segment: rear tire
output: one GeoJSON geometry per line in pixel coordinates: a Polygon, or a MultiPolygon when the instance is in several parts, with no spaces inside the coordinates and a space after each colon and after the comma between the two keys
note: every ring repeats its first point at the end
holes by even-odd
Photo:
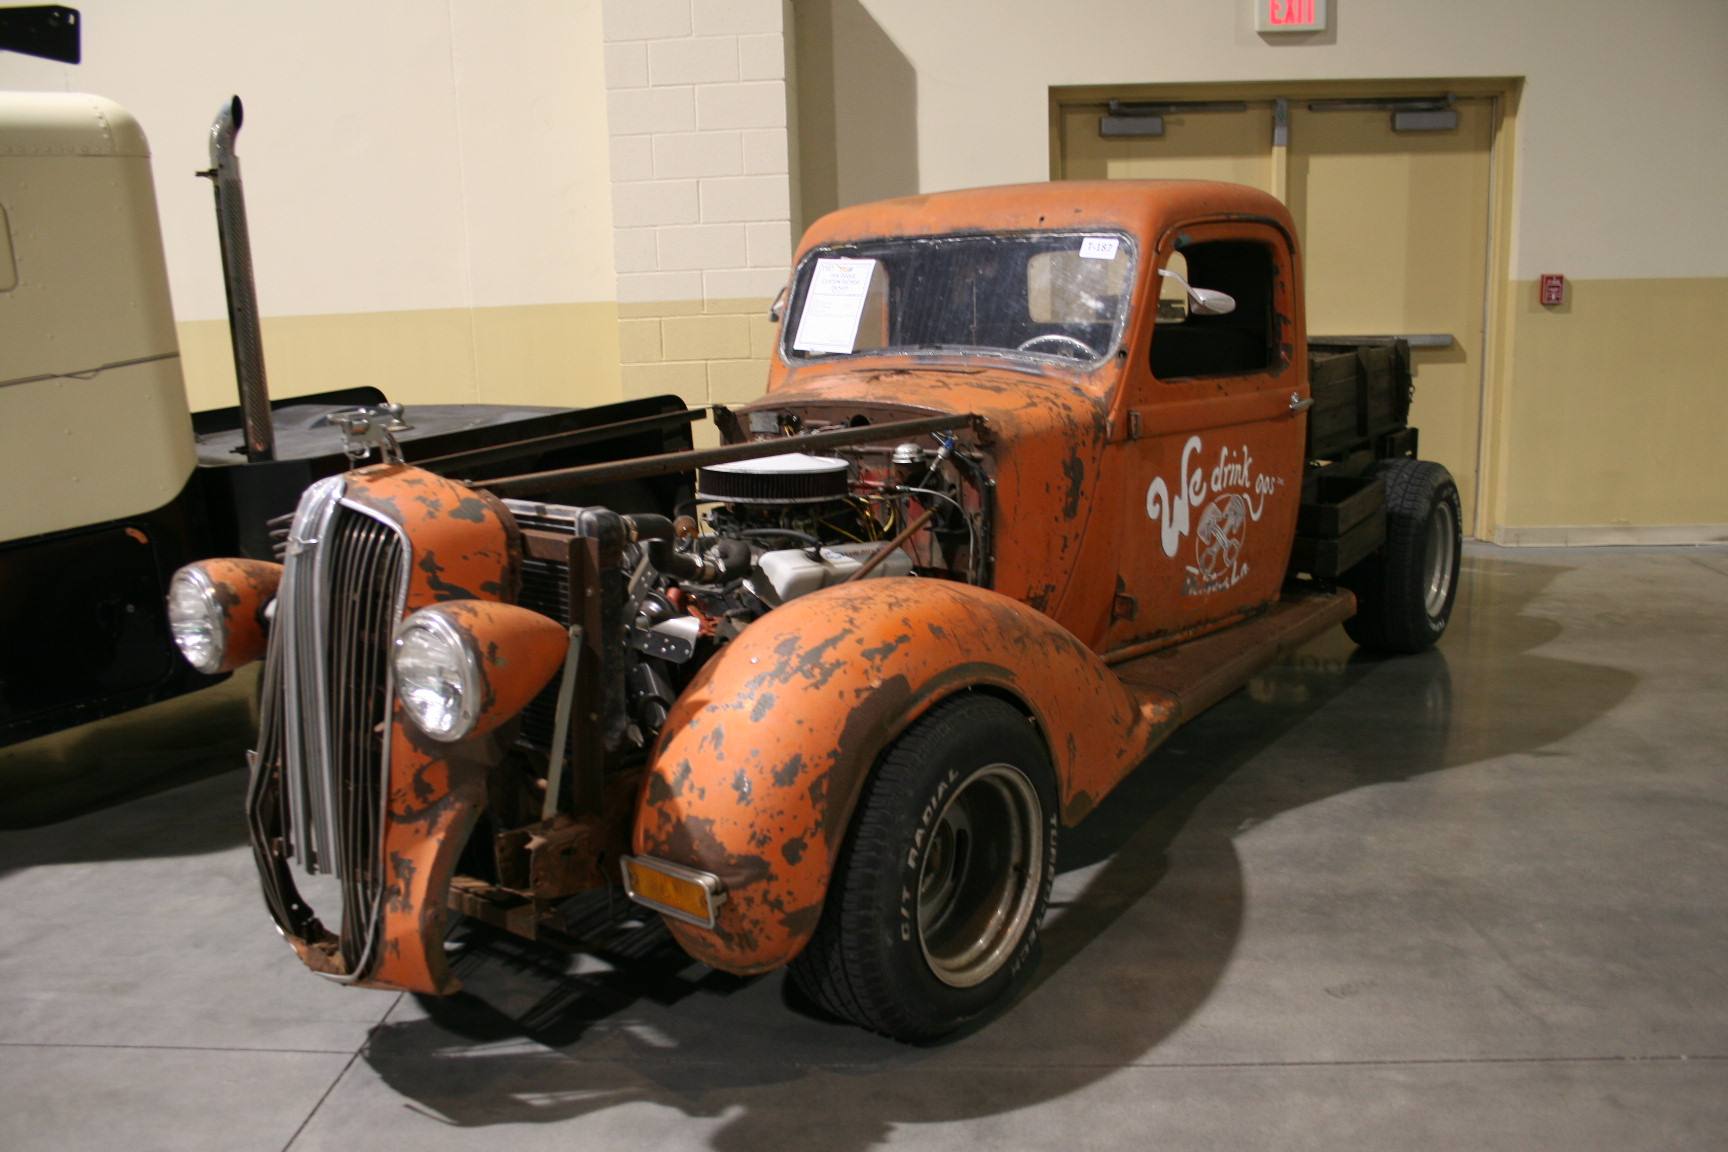
{"type": "Polygon", "coordinates": [[[1043,745],[1025,717],[1001,699],[969,694],[946,701],[915,723],[890,749],[865,787],[850,839],[839,856],[821,919],[809,945],[792,963],[790,973],[799,990],[826,1011],[884,1035],[910,1043],[933,1041],[1004,1008],[1037,966],[1038,936],[1054,873],[1058,821],[1052,775],[1043,745]]]}
{"type": "Polygon", "coordinates": [[[1343,575],[1340,581],[1357,595],[1358,611],[1344,626],[1349,637],[1365,649],[1393,653],[1417,653],[1433,646],[1446,630],[1456,595],[1461,553],[1461,508],[1456,484],[1442,464],[1410,459],[1394,459],[1377,463],[1367,474],[1383,478],[1386,488],[1386,541],[1383,549],[1343,575]]]}

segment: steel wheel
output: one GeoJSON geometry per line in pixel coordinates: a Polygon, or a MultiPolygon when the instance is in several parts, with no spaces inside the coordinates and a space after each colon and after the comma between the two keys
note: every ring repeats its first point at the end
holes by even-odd
{"type": "Polygon", "coordinates": [[[953,793],[937,819],[924,859],[918,887],[918,933],[924,956],[935,976],[952,987],[972,987],[998,972],[1018,944],[1037,905],[1039,893],[1035,878],[1042,875],[1041,807],[1031,783],[1019,769],[1007,764],[992,764],[980,769],[953,793]]]}
{"type": "Polygon", "coordinates": [[[1443,502],[1436,506],[1429,522],[1425,552],[1425,576],[1426,592],[1424,608],[1430,619],[1440,618],[1451,603],[1454,577],[1458,567],[1457,549],[1460,533],[1452,504],[1443,502]]]}

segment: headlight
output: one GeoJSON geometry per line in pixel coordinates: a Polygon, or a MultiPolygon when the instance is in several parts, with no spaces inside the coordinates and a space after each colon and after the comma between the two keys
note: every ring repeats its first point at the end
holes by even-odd
{"type": "Polygon", "coordinates": [[[395,632],[394,670],[398,700],[416,725],[431,738],[449,743],[492,730],[514,718],[547,684],[565,660],[568,649],[566,628],[551,619],[523,607],[489,601],[459,600],[437,603],[411,613],[395,632]]]}
{"type": "Polygon", "coordinates": [[[479,715],[482,686],[479,662],[463,635],[441,612],[421,609],[403,622],[396,632],[394,664],[398,697],[418,727],[433,739],[453,742],[470,734],[479,715]]]}
{"type": "Polygon", "coordinates": [[[172,635],[182,654],[200,673],[213,674],[222,670],[227,650],[226,613],[218,600],[215,587],[204,570],[196,566],[187,566],[177,571],[171,581],[168,596],[168,616],[172,635]]]}
{"type": "Polygon", "coordinates": [[[202,560],[178,569],[168,587],[167,608],[171,634],[184,657],[200,672],[210,674],[231,671],[262,656],[265,651],[268,607],[273,604],[283,574],[280,564],[239,558],[202,560]]]}

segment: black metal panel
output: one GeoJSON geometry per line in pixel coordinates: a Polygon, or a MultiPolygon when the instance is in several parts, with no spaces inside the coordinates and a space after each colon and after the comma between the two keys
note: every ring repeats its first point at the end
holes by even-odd
{"type": "Polygon", "coordinates": [[[0,747],[127,711],[221,682],[225,677],[198,674],[177,652],[168,629],[164,600],[168,580],[179,566],[200,557],[232,551],[232,542],[212,519],[201,474],[196,472],[172,502],[149,513],[0,543],[0,747]]]}
{"type": "Polygon", "coordinates": [[[0,9],[0,50],[9,50],[70,64],[79,64],[81,60],[81,32],[80,15],[77,10],[55,5],[39,5],[0,9]]]}
{"type": "MultiPolygon", "coordinates": [[[[432,461],[431,470],[478,484],[509,471],[561,469],[688,449],[693,442],[688,424],[678,419],[662,427],[639,427],[593,442],[574,445],[538,442],[547,437],[686,411],[679,397],[663,396],[580,409],[555,409],[481,405],[429,405],[408,407],[405,417],[415,428],[399,437],[406,462],[432,461]],[[476,452],[488,453],[480,464],[462,455],[476,452]],[[454,456],[447,468],[436,460],[454,456]]],[[[216,522],[235,525],[238,554],[257,559],[273,558],[266,522],[292,511],[306,486],[350,468],[339,431],[325,419],[332,412],[385,401],[376,389],[359,389],[274,402],[276,460],[244,464],[238,407],[195,415],[201,470],[210,473],[216,522]]],[[[660,476],[627,493],[615,486],[563,489],[554,494],[561,503],[618,505],[624,511],[671,510],[689,487],[690,476],[660,476]]]]}

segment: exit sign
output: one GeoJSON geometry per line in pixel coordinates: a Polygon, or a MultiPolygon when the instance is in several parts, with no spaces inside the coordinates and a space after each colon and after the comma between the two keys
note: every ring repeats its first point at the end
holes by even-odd
{"type": "Polygon", "coordinates": [[[1261,32],[1313,32],[1326,30],[1328,17],[1328,0],[1253,0],[1256,18],[1256,31],[1261,32]]]}

